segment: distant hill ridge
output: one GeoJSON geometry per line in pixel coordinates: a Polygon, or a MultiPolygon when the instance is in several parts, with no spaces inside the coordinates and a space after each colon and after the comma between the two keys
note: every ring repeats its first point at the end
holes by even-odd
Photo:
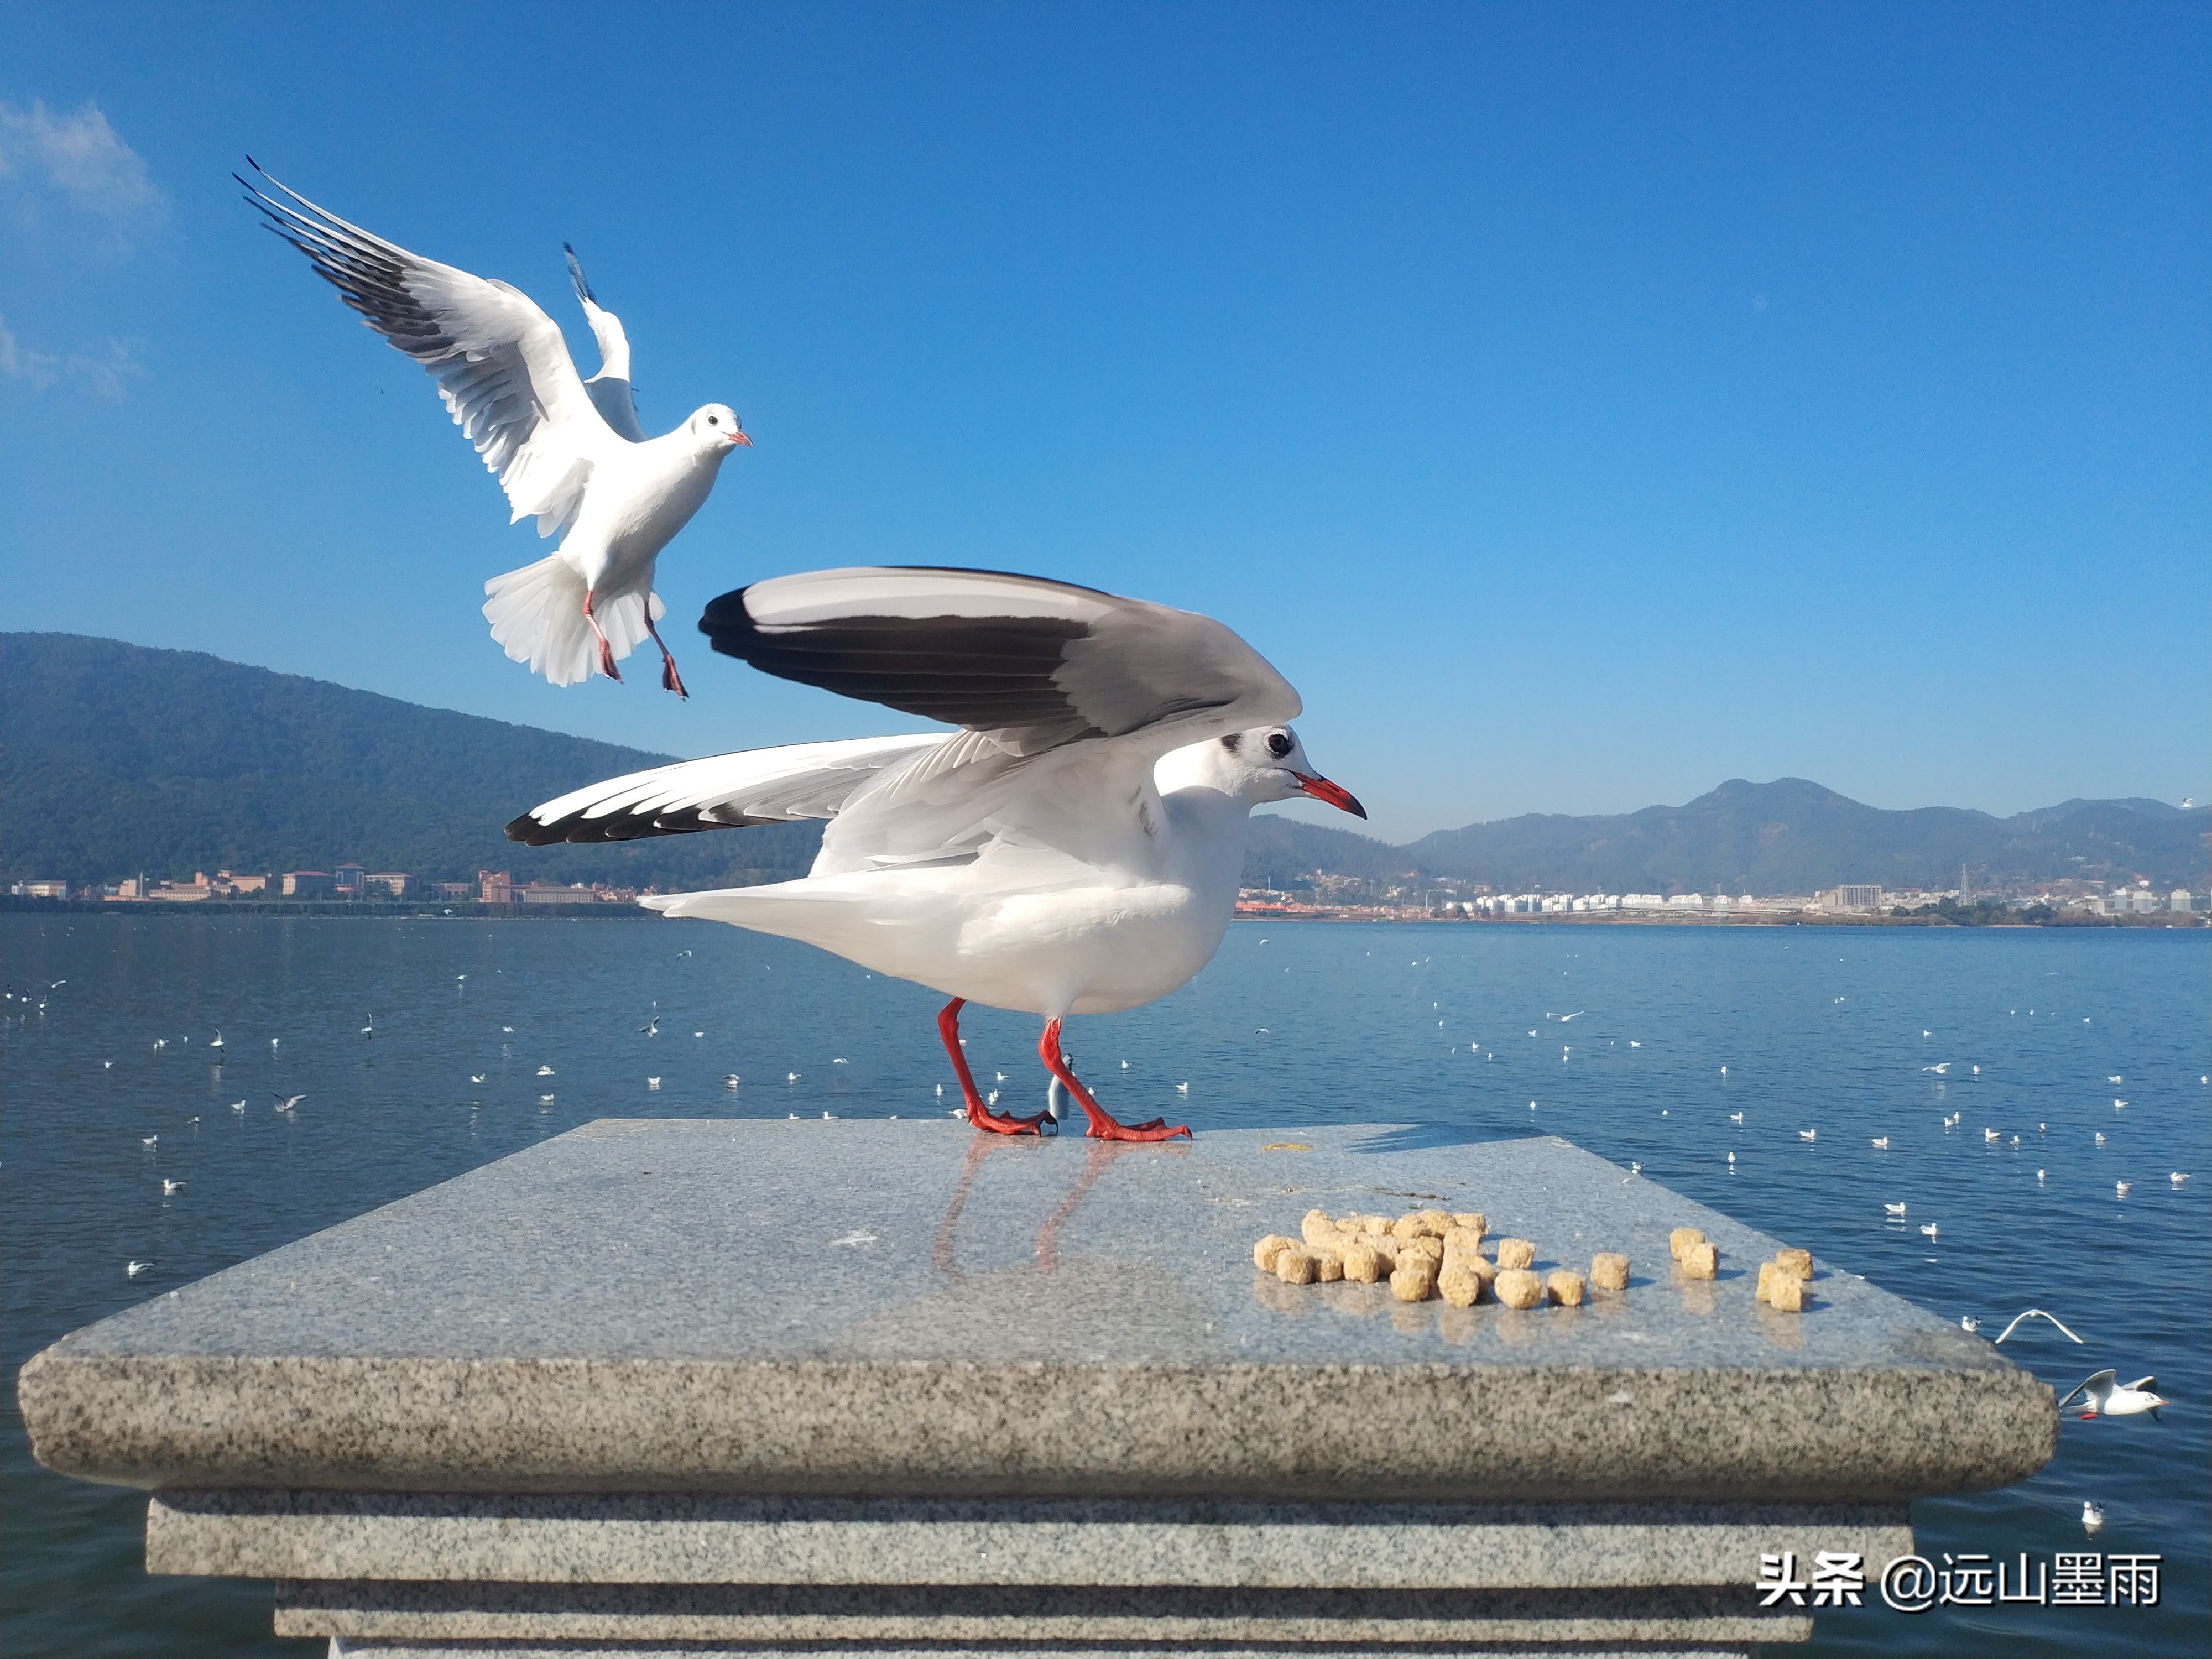
{"type": "Polygon", "coordinates": [[[693,887],[732,884],[804,874],[818,844],[820,825],[806,823],[596,847],[528,848],[506,841],[502,826],[529,805],[593,781],[665,763],[665,756],[412,703],[208,656],[60,633],[0,634],[0,877],[99,881],[138,872],[179,879],[222,868],[252,872],[332,868],[342,860],[411,873],[426,881],[473,879],[481,868],[513,870],[517,878],[693,887]]]}
{"type": "MultiPolygon", "coordinates": [[[[818,844],[820,825],[805,823],[593,846],[529,849],[505,841],[501,827],[521,809],[582,784],[672,757],[412,703],[210,657],[62,633],[0,633],[0,878],[110,879],[131,872],[185,878],[197,870],[283,871],[352,861],[431,879],[471,879],[480,868],[512,869],[518,878],[687,888],[786,878],[805,872],[818,844]]],[[[1802,779],[1759,784],[1735,779],[1683,805],[1585,817],[1539,813],[1437,832],[1406,847],[1274,815],[1255,818],[1246,883],[1281,886],[1315,869],[1380,883],[1426,876],[1486,883],[1500,890],[1804,892],[1839,882],[1950,888],[1963,861],[1978,888],[2078,877],[2204,889],[2212,855],[2212,812],[2149,800],[2074,800],[2004,818],[1956,807],[1877,810],[1802,779]]]]}

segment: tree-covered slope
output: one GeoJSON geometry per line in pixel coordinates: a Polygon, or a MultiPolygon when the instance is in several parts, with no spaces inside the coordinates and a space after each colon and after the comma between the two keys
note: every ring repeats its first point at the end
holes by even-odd
{"type": "Polygon", "coordinates": [[[345,860],[434,879],[472,879],[480,868],[512,869],[519,878],[696,887],[802,874],[818,842],[819,825],[793,824],[604,846],[529,849],[506,841],[501,827],[519,811],[564,790],[668,759],[628,748],[441,710],[211,657],[70,635],[11,633],[0,636],[0,868],[6,878],[109,879],[137,872],[174,878],[221,868],[252,872],[332,867],[345,860]]]}

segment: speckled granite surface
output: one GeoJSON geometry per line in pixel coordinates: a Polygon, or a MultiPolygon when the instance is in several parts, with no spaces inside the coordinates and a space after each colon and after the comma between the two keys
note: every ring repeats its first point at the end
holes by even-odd
{"type": "MultiPolygon", "coordinates": [[[[767,1659],[836,1654],[849,1659],[1133,1659],[1133,1656],[1200,1652],[1207,1659],[1383,1659],[1395,1650],[1384,1644],[1219,1643],[1198,1649],[1029,1641],[988,1644],[872,1642],[852,1644],[705,1644],[672,1638],[631,1643],[613,1639],[509,1639],[489,1643],[465,1638],[411,1640],[340,1637],[331,1640],[330,1659],[697,1659],[724,1653],[767,1659]]],[[[1425,1644],[1406,1650],[1427,1659],[1750,1659],[1753,1650],[1742,1643],[1627,1644],[1617,1641],[1566,1644],[1510,1640],[1497,1642],[1459,1641],[1425,1644]]]]}
{"type": "Polygon", "coordinates": [[[1753,1301],[1754,1264],[1778,1243],[1554,1139],[1398,1151],[1388,1128],[1220,1133],[1170,1147],[997,1140],[949,1120],[903,1122],[602,1121],[75,1333],[25,1366],[20,1395],[38,1455],[63,1473],[143,1486],[507,1492],[620,1491],[1224,1498],[1884,1500],[2012,1482],[2046,1461],[2057,1433],[2051,1393],[1982,1342],[1824,1262],[1804,1316],[1776,1315],[1753,1301]],[[1637,1264],[1630,1291],[1572,1310],[1395,1304],[1382,1285],[1285,1286],[1251,1268],[1253,1238],[1296,1226],[1307,1207],[1395,1211],[1425,1206],[1485,1211],[1493,1232],[1535,1239],[1540,1267],[1619,1249],[1637,1264]],[[1667,1270],[1668,1229],[1698,1225],[1722,1247],[1719,1280],[1678,1284],[1667,1270]]]}
{"type": "Polygon", "coordinates": [[[231,1492],[164,1494],[150,1503],[146,1565],[152,1572],[257,1577],[485,1583],[949,1586],[1011,1584],[1401,1590],[1743,1585],[1754,1578],[1759,1552],[1844,1550],[1878,1562],[1912,1550],[1904,1506],[1810,1508],[1681,1504],[1616,1505],[1437,1505],[1144,1503],[1069,1500],[772,1499],[663,1495],[479,1498],[420,1495],[231,1492]]]}
{"type": "Polygon", "coordinates": [[[895,1590],[881,1587],[423,1585],[315,1583],[280,1585],[276,1628],[280,1635],[490,1641],[548,1638],[763,1644],[981,1642],[1305,1644],[1370,1643],[1386,1649],[1430,1644],[1627,1643],[1714,1644],[1805,1640],[1812,1621],[1802,1610],[1763,1611],[1741,1589],[1401,1592],[1034,1586],[895,1590]]]}

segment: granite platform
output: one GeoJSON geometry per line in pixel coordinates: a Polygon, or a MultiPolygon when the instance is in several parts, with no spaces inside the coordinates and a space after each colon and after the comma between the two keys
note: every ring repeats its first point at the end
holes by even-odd
{"type": "Polygon", "coordinates": [[[1780,1243],[1557,1139],[1409,1149],[1390,1128],[1217,1133],[1171,1146],[985,1138],[953,1121],[600,1121],[73,1334],[24,1366],[19,1395],[37,1456],[64,1474],[149,1488],[149,1571],[275,1578],[281,1632],[330,1636],[335,1652],[475,1655],[827,1650],[1158,1650],[1723,1653],[1809,1635],[1804,1610],[1761,1608],[1751,1590],[1762,1552],[1860,1553],[1871,1577],[1910,1545],[1910,1498],[2015,1482],[2051,1455],[2057,1421],[2052,1393],[1979,1340],[1824,1261],[1801,1315],[1756,1303],[1755,1266],[1780,1243]],[[1492,1233],[1535,1240],[1540,1268],[1621,1250],[1635,1264],[1629,1290],[1568,1309],[1396,1303],[1384,1285],[1286,1285],[1252,1267],[1251,1244],[1314,1208],[1483,1210],[1492,1233]],[[1720,1245],[1718,1279],[1681,1279],[1666,1236],[1690,1224],[1720,1245]]]}

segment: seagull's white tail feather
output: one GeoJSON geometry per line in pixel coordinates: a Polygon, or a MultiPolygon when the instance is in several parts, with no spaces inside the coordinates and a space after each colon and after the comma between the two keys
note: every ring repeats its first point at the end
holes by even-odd
{"type": "Polygon", "coordinates": [[[597,643],[581,609],[586,589],[582,578],[556,554],[486,581],[487,601],[483,609],[492,635],[511,659],[522,662],[557,686],[578,683],[588,678],[595,665],[597,643]]]}
{"type": "MultiPolygon", "coordinates": [[[[598,645],[589,621],[581,614],[586,584],[567,562],[556,554],[486,581],[483,612],[493,636],[511,659],[522,662],[557,686],[575,684],[588,678],[597,667],[598,645]]],[[[648,637],[647,617],[656,622],[665,611],[657,595],[631,592],[602,598],[594,606],[597,619],[617,659],[626,658],[648,637]]]]}

